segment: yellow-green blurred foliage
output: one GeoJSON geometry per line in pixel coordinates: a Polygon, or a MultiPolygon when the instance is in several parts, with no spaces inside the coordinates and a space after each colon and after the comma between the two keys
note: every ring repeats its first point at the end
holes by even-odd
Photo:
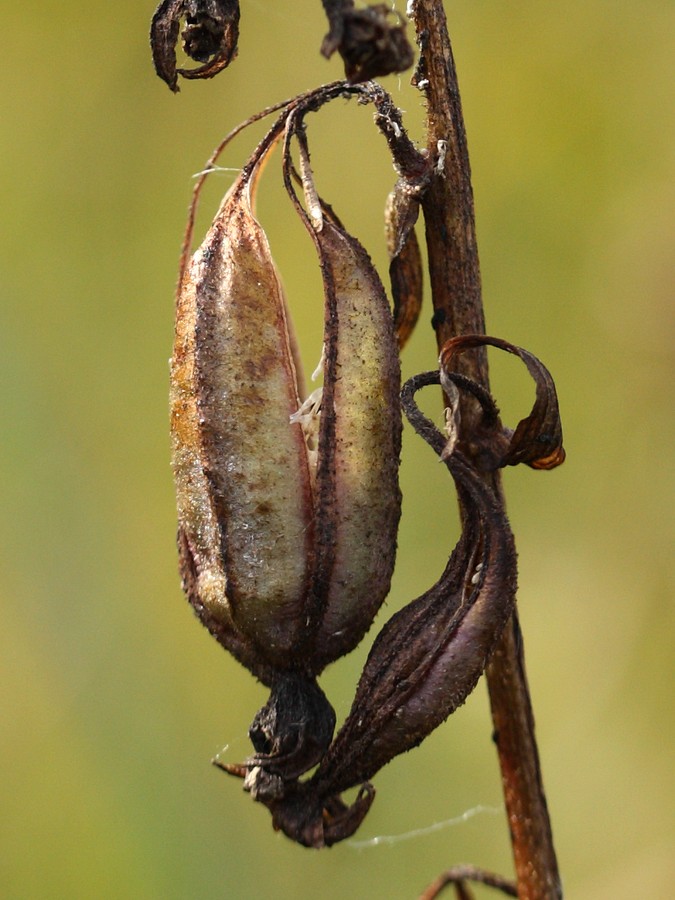
{"type": "MultiPolygon", "coordinates": [[[[1,306],[1,677],[0,894],[6,898],[345,898],[410,899],[443,868],[461,861],[511,871],[504,817],[491,811],[397,843],[310,853],[272,832],[268,815],[208,761],[226,743],[226,759],[241,760],[248,753],[247,725],[266,695],[194,619],[179,590],[174,545],[174,502],[169,466],[167,395],[174,279],[191,179],[222,135],[247,114],[340,74],[338,61],[325,62],[317,52],[326,25],[319,0],[243,0],[240,57],[212,82],[185,83],[176,97],[153,75],[146,36],[154,2],[3,4],[1,306]]],[[[567,895],[584,900],[673,896],[672,468],[671,363],[675,193],[673,57],[674,7],[670,1],[528,3],[448,2],[470,145],[489,331],[531,349],[550,367],[558,382],[568,453],[566,466],[552,473],[509,471],[504,478],[520,555],[520,603],[546,786],[567,895]]],[[[389,765],[376,779],[378,798],[358,837],[402,834],[502,802],[483,683],[466,706],[420,748],[389,765]]],[[[394,175],[368,109],[340,102],[308,121],[320,190],[383,266],[382,207],[394,175]]],[[[422,442],[406,433],[399,562],[389,612],[431,585],[456,537],[453,491],[447,474],[422,442]]],[[[274,161],[266,173],[260,209],[286,282],[311,372],[320,351],[321,294],[314,251],[282,194],[274,161]]],[[[531,388],[515,360],[494,358],[494,392],[511,423],[530,408],[531,388]]],[[[366,646],[328,671],[323,683],[344,716],[366,646]]],[[[435,365],[429,305],[405,358],[406,374],[435,365]]],[[[421,99],[404,77],[385,80],[421,140],[421,99]]],[[[233,175],[215,175],[204,202],[201,230],[233,175]]],[[[236,168],[252,148],[259,129],[241,137],[222,162],[236,168]]]]}

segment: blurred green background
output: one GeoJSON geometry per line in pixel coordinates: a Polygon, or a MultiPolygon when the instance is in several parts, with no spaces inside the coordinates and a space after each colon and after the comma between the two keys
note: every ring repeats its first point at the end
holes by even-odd
{"type": "MultiPolygon", "coordinates": [[[[174,280],[191,180],[223,133],[255,110],[341,74],[317,54],[326,23],[318,0],[277,3],[243,0],[239,60],[211,83],[187,83],[176,97],[153,75],[146,36],[154,0],[104,4],[46,0],[29,6],[3,3],[5,82],[0,96],[2,205],[0,337],[2,626],[0,632],[3,776],[0,791],[0,894],[7,898],[234,898],[412,898],[445,867],[462,861],[512,871],[484,686],[420,748],[387,766],[376,778],[378,798],[357,839],[388,835],[406,839],[310,853],[271,831],[268,814],[208,762],[216,751],[237,762],[248,754],[247,726],[266,693],[207,636],[179,592],[174,545],[175,513],[169,462],[167,398],[174,280]]],[[[520,554],[520,604],[546,787],[568,898],[672,897],[675,820],[673,774],[673,425],[670,396],[675,205],[674,8],[672,1],[539,3],[447,3],[470,143],[488,330],[534,351],[557,377],[569,460],[557,472],[508,471],[505,486],[520,554]]],[[[340,102],[308,121],[319,188],[381,266],[385,261],[381,211],[394,175],[368,109],[340,102]]],[[[425,445],[406,432],[402,477],[405,496],[397,574],[385,616],[433,582],[457,536],[452,485],[425,445]]],[[[310,372],[320,353],[320,289],[313,250],[282,195],[274,160],[264,181],[261,211],[291,299],[310,372]]],[[[515,360],[494,358],[492,386],[511,423],[529,409],[531,388],[515,360]]],[[[343,717],[366,651],[367,645],[330,669],[322,682],[343,717]]],[[[404,358],[405,374],[435,366],[429,304],[404,358]]],[[[404,77],[385,80],[416,138],[421,140],[421,99],[404,77]]],[[[214,175],[204,201],[201,231],[233,175],[214,175]]],[[[261,131],[252,130],[233,144],[222,165],[240,166],[261,131]]]]}

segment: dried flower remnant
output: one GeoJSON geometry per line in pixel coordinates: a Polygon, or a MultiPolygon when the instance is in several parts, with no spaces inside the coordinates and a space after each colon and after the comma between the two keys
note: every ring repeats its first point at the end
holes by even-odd
{"type": "MultiPolygon", "coordinates": [[[[321,219],[320,232],[302,213],[318,249],[325,287],[324,382],[321,398],[304,403],[286,303],[264,232],[253,213],[261,166],[283,133],[302,126],[291,103],[258,147],[222,203],[207,236],[183,274],[177,302],[176,339],[172,365],[172,427],[180,528],[179,541],[184,588],[199,618],[228,650],[273,690],[269,702],[258,714],[250,732],[257,753],[244,766],[252,793],[275,789],[276,780],[294,778],[317,762],[331,739],[335,715],[314,679],[328,663],[350,651],[361,640],[388,591],[394,562],[400,501],[397,479],[401,425],[398,401],[399,364],[392,318],[382,285],[364,250],[313,191],[321,219]]],[[[322,89],[321,100],[341,94],[322,89]]],[[[303,181],[310,194],[311,173],[306,172],[303,181]]]]}
{"type": "Polygon", "coordinates": [[[211,78],[228,66],[236,56],[239,31],[239,0],[163,0],[156,9],[151,23],[150,40],[154,64],[157,73],[175,93],[178,89],[178,75],[188,79],[211,78]],[[184,52],[189,58],[205,64],[194,69],[177,68],[176,49],[182,21],[185,26],[181,35],[184,52]]]}
{"type": "Polygon", "coordinates": [[[322,54],[329,59],[337,49],[343,60],[347,79],[352,83],[363,82],[390,74],[404,71],[410,67],[414,60],[414,52],[405,35],[405,21],[385,4],[378,4],[355,10],[353,0],[322,0],[329,22],[330,29],[323,42],[321,49],[322,54]]]}

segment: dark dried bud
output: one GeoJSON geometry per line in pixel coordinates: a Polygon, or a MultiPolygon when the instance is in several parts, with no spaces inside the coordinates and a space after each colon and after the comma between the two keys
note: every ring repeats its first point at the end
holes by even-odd
{"type": "Polygon", "coordinates": [[[351,2],[327,3],[323,0],[329,16],[330,30],[323,42],[321,52],[328,59],[337,49],[344,62],[347,79],[352,83],[362,82],[408,69],[414,61],[414,52],[405,35],[405,22],[385,4],[379,4],[356,10],[351,2]],[[396,17],[396,24],[391,23],[392,16],[396,17]]]}

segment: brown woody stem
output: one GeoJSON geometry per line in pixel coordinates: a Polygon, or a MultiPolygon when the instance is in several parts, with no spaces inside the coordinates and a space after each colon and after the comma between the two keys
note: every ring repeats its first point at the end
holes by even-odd
{"type": "MultiPolygon", "coordinates": [[[[428,150],[436,166],[423,202],[436,335],[439,348],[453,335],[485,332],[469,160],[457,78],[442,0],[416,0],[411,8],[421,55],[414,81],[427,95],[428,150]]],[[[522,900],[560,900],[562,893],[547,807],[541,776],[530,697],[525,672],[522,645],[516,611],[504,631],[486,671],[494,727],[515,864],[518,896],[522,900]]],[[[489,389],[489,380],[485,348],[464,355],[458,363],[457,370],[489,389]]],[[[470,430],[476,407],[468,404],[462,410],[464,427],[470,430]]],[[[490,475],[495,495],[503,503],[500,478],[490,475]]]]}

